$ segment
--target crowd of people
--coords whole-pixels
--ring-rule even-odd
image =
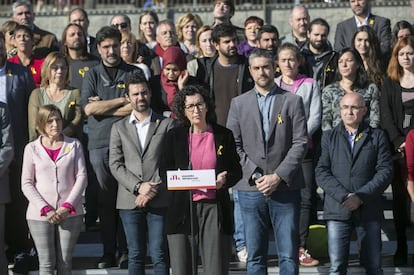
[[[292,8],[289,21],[292,31],[281,37],[277,28],[256,16],[247,17],[242,28],[231,23],[236,8],[232,0],[214,0],[214,23],[206,25],[197,14],[184,14],[175,22],[159,19],[154,11],[144,11],[139,18],[139,34],[131,33],[131,20],[126,14],[117,14],[93,36],[88,33],[89,21],[87,12],[81,8],[70,10],[68,23],[60,39],[35,25],[33,6],[29,0],[19,0],[13,3],[13,18],[2,24],[0,36],[0,275],[8,274],[7,263],[12,263],[14,272],[25,273],[38,266],[40,274],[71,274],[73,250],[83,226],[88,230],[100,229],[103,252],[95,267],[102,268],[117,267],[127,269],[130,275],[145,274],[146,255],[150,255],[155,274],[195,274],[199,252],[205,274],[228,274],[233,245],[239,262],[245,262],[249,275],[267,274],[267,262],[270,228],[278,248],[280,274],[299,274],[299,266],[315,266],[319,264],[307,247],[309,225],[326,222],[331,274],[346,274],[352,231],[357,233],[360,262],[368,274],[381,274],[381,248],[382,194],[388,186],[392,186],[394,219],[397,241],[394,263],[398,267],[408,263],[406,228],[410,225],[414,201],[414,28],[406,21],[396,22],[392,32],[390,19],[372,14],[369,0],[348,0],[353,16],[337,25],[333,45],[328,39],[330,24],[323,18],[311,19],[305,6],[297,5]],[[167,170],[214,170],[216,186],[212,189],[168,190]],[[317,186],[324,191],[323,221],[316,219]]]

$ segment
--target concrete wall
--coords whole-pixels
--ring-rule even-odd
[[[288,4],[272,5],[264,7],[261,5],[237,7],[235,15],[232,20],[233,24],[243,26],[244,21],[248,16],[255,15],[264,18],[266,22],[274,25],[278,28],[281,35],[289,32],[290,27],[288,20],[292,5]],[[337,23],[353,15],[347,3],[328,4],[322,3],[316,4],[307,4],[311,18],[323,17],[331,26],[330,40],[333,41],[334,34]],[[108,24],[113,15],[125,13],[132,19],[132,30],[136,35],[138,30],[138,20],[141,10],[131,7],[125,6],[120,10],[103,10],[89,10],[90,24],[89,31],[93,36],[98,31],[100,27]],[[414,21],[410,14],[410,1],[384,1],[372,7],[372,13],[390,18],[392,26],[399,20],[406,20],[410,22]],[[36,16],[36,24],[40,27],[53,32],[60,38],[62,32],[68,21],[67,14],[61,13],[44,13]],[[213,20],[212,7],[203,7],[194,9],[190,8],[186,9],[182,8],[174,10],[156,12],[161,19],[169,18],[176,21],[179,16],[185,13],[190,12],[199,14],[205,24],[211,24]],[[5,14],[0,14],[0,24],[12,17],[10,12]]]

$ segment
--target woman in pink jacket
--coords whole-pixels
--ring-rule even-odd
[[[82,226],[83,218],[83,211],[81,201],[82,194],[87,184],[87,177],[83,152],[80,142],[76,139],[67,137],[62,134],[62,114],[55,105],[45,105],[40,107],[36,120],[36,127],[40,134],[39,138],[25,146],[22,174],[22,190],[29,202],[26,216],[29,228],[39,255],[39,274],[53,274],[56,269],[58,274],[71,274],[72,254]]]

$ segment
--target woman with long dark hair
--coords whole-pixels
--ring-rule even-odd
[[[369,110],[365,120],[371,127],[376,128],[380,125],[379,91],[378,88],[375,84],[368,81],[367,74],[364,67],[362,58],[356,50],[352,48],[345,48],[338,53],[338,73],[337,75],[338,81],[325,87],[322,92],[322,130],[325,131],[333,128],[341,122],[340,111],[340,101],[345,94],[348,93],[358,92],[362,95]]]

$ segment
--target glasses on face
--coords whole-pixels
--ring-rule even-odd
[[[185,105],[184,107],[185,109],[191,112],[194,112],[197,107],[198,111],[202,111],[205,107],[205,103],[203,102],[198,102],[200,103]]]
[[[122,28],[120,29],[124,29],[128,27],[128,23],[123,22],[123,23],[116,24],[112,24],[112,27],[117,29]]]
[[[60,70],[59,69],[63,71],[66,70],[67,70],[67,66],[61,65],[51,65],[51,70],[56,71]]]

